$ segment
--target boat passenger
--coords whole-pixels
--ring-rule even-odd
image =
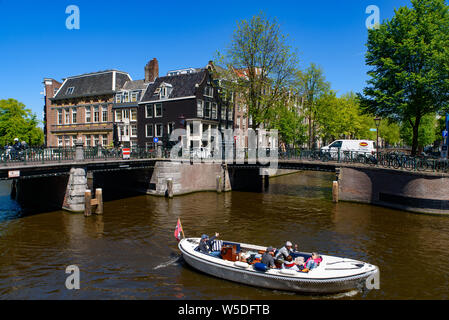
[[[304,263],[305,267],[310,270],[311,269],[318,267],[319,265],[322,261],[322,259],[318,253],[314,252],[313,252],[311,257]]]
[[[295,250],[292,249],[292,243],[289,241],[287,241],[285,245],[285,246],[280,249],[279,250],[275,256],[275,259],[283,258],[285,260],[291,253],[296,251],[297,249],[297,245],[295,245]]]
[[[274,259],[274,254],[275,250],[272,246],[268,247],[266,251],[262,256],[261,263],[263,263],[269,268],[276,268],[275,262]]]
[[[220,256],[220,251],[213,251],[212,248],[212,243],[219,235],[219,233],[215,233],[215,236],[212,236],[210,239],[208,235],[204,234],[201,237],[201,239],[199,245],[199,251],[206,254],[210,254],[214,256]]]
[[[282,269],[289,269],[297,271],[300,271],[298,267],[293,260],[293,259],[289,254],[286,259],[282,265]]]

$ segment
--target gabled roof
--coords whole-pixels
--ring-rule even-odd
[[[66,79],[54,98],[51,100],[58,100],[74,98],[94,96],[97,95],[112,94],[119,90],[124,86],[126,82],[132,80],[128,73],[116,70],[108,70],[69,77]]]
[[[166,76],[157,78],[154,82],[149,84],[147,89],[141,101],[144,102],[156,101],[159,100],[159,93],[156,93],[156,89],[160,87],[163,83],[168,84],[172,86],[172,90],[168,99],[180,98],[187,97],[191,97],[195,95],[197,89],[196,85],[202,83],[204,79],[207,75],[207,72],[204,68],[202,71],[194,73],[174,75],[175,76]]]

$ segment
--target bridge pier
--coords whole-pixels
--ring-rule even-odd
[[[75,167],[70,170],[70,175],[68,181],[62,209],[72,212],[84,212],[85,208],[85,193],[88,188],[88,182],[86,169],[82,167]]]

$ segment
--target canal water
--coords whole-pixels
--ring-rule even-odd
[[[415,214],[373,206],[350,203],[332,203],[331,184],[335,174],[316,172],[303,172],[270,179],[269,189],[264,193],[234,192],[218,194],[210,192],[192,194],[168,199],[149,196],[138,196],[104,203],[104,216],[86,217],[61,211],[22,216],[20,208],[9,196],[9,185],[3,181],[0,186],[0,299],[283,299],[449,299],[449,218]],[[219,279],[200,273],[187,266],[182,260],[173,235],[178,216],[182,222],[186,236],[199,236],[203,233],[212,234],[219,231],[221,239],[279,247],[287,240],[297,243],[302,251],[312,251],[362,260],[380,266],[380,289],[367,292],[355,291],[339,295],[313,296],[256,288]],[[77,265],[80,271],[80,290],[67,290],[64,284],[68,275],[64,272],[68,265]]]

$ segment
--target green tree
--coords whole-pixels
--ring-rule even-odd
[[[252,120],[252,125],[254,129],[263,124],[268,124],[276,103],[282,96],[293,80],[297,61],[296,55],[287,43],[287,37],[281,32],[280,27],[276,19],[270,19],[261,13],[248,21],[244,20],[239,21],[232,37],[231,43],[224,54],[218,54],[216,65],[224,66],[215,70],[220,74],[216,78],[227,80],[223,89],[226,96],[226,92],[237,93],[244,101],[248,108],[248,114]]]
[[[373,68],[367,73],[370,77],[362,99],[362,106],[369,113],[410,125],[412,154],[416,154],[419,142],[418,138],[421,122],[426,115],[434,114],[444,109],[449,101],[449,45],[449,10],[444,0],[411,0],[412,8],[402,7],[395,11],[395,15],[392,19],[381,24],[378,29],[369,29],[367,45],[366,64]]]
[[[427,115],[422,117],[421,122],[418,133],[418,148],[422,150],[423,147],[433,144],[435,140],[438,140],[437,134],[438,136],[439,134],[437,131],[438,126],[438,122],[436,117],[434,113],[434,115]],[[413,130],[411,126],[408,122],[404,122],[401,128],[401,136],[405,143],[409,145],[413,142],[412,137],[412,130]]]
[[[301,145],[307,140],[306,131],[306,127],[304,124],[304,116],[300,115],[294,103],[294,100],[290,99],[288,95],[284,95],[282,99],[278,100],[275,104],[274,108],[270,111],[273,113],[269,116],[271,120],[268,127],[270,129],[278,129],[278,136],[281,144],[297,146]]]
[[[14,99],[10,99],[6,100],[0,100],[0,145],[12,144],[15,138],[17,138],[21,141],[25,141],[30,145],[42,145],[44,140],[44,135],[42,129],[38,127],[38,121],[35,114],[34,114],[21,103]]]
[[[330,98],[331,93],[329,93],[330,87],[330,83],[326,82],[322,68],[318,67],[312,62],[309,67],[303,71],[299,70],[297,71],[294,86],[296,90],[296,94],[303,97],[303,107],[308,123],[308,148],[311,149],[315,147],[317,132],[316,120],[318,109],[318,101],[323,95],[325,100]]]

